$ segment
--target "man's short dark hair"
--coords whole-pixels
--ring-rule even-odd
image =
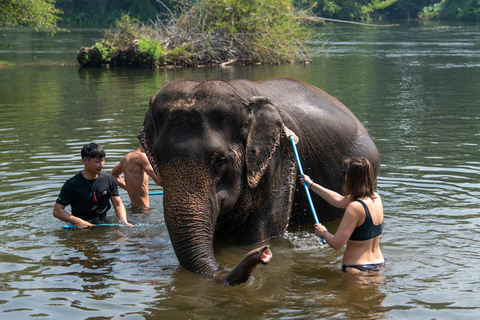
[[[93,159],[94,158],[99,158],[97,159],[105,158],[105,152],[102,146],[96,143],[92,142],[83,146],[81,153],[82,159],[85,157]]]

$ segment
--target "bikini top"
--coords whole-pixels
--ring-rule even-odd
[[[368,208],[365,203],[361,200],[355,200],[361,203],[364,208],[366,216],[363,224],[355,228],[353,232],[350,237],[350,240],[363,241],[371,239],[381,234],[383,230],[383,221],[378,225],[374,225]]]

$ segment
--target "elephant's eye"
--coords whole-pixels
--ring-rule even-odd
[[[217,175],[221,173],[222,170],[227,164],[228,163],[227,158],[226,156],[218,156],[216,160],[214,166],[215,173],[217,174]]]
[[[227,157],[225,156],[221,156],[217,158],[217,165],[223,165],[227,163]]]

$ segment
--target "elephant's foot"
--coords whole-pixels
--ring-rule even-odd
[[[226,275],[224,282],[229,285],[236,285],[247,281],[249,277],[253,274],[257,265],[261,263],[265,265],[269,263],[273,255],[267,244],[261,248],[256,249],[249,252],[245,256],[237,266]]]

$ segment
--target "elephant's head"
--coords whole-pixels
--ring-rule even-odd
[[[182,266],[189,270],[229,284],[236,284],[246,281],[259,263],[267,264],[272,256],[268,245],[248,253],[234,269],[228,270],[219,266],[214,256],[213,243],[216,234],[224,233],[248,234],[246,220],[263,222],[257,217],[250,217],[254,206],[258,207],[262,193],[267,192],[259,187],[262,180],[269,179],[267,171],[272,171],[271,164],[286,130],[279,113],[268,99],[256,96],[248,97],[240,96],[230,84],[222,81],[209,81],[201,83],[190,81],[178,81],[165,86],[151,100],[139,138],[156,173],[164,181],[164,216],[175,252]],[[269,238],[268,231],[264,237]]]

